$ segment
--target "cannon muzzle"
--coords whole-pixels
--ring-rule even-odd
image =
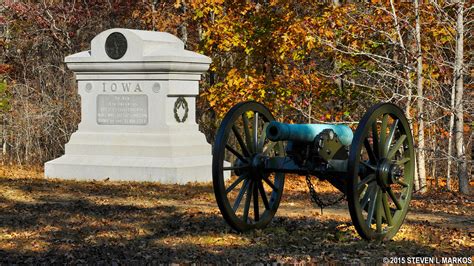
[[[336,134],[338,138],[342,145],[348,146],[352,143],[353,135],[352,129],[345,125],[317,124],[289,124],[273,121],[268,124],[266,130],[266,134],[268,139],[272,141],[291,141],[310,142],[314,141],[315,137],[319,135],[323,130],[327,129],[331,129]]]

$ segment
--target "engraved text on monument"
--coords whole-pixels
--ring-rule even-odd
[[[106,95],[102,94],[97,96],[97,123],[100,125],[148,125],[148,95],[119,94]]]

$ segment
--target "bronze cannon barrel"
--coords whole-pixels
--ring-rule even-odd
[[[294,141],[309,142],[314,141],[315,137],[320,134],[323,130],[330,129],[336,134],[339,140],[343,145],[348,146],[351,144],[353,137],[353,132],[349,126],[343,125],[319,124],[289,124],[273,121],[268,124],[266,130],[266,134],[268,139],[272,141]]]

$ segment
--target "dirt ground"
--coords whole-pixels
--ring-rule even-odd
[[[84,182],[66,181],[42,178],[42,170],[24,170],[1,167],[0,175],[0,263],[70,263],[75,264],[96,263],[100,264],[171,263],[240,263],[271,262],[290,263],[311,262],[382,263],[384,257],[473,257],[474,233],[474,198],[443,192],[421,196],[415,195],[407,219],[399,232],[393,240],[380,243],[370,243],[360,239],[351,224],[346,201],[325,210],[321,216],[319,209],[312,206],[304,179],[295,177],[287,179],[282,203],[272,223],[265,229],[243,234],[239,234],[229,228],[221,217],[215,201],[211,183],[206,183],[181,186],[149,183],[98,181]],[[327,200],[340,195],[326,183],[319,183],[319,190]]]

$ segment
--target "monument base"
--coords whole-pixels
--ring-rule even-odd
[[[118,181],[149,181],[167,184],[185,184],[189,182],[208,182],[212,180],[212,166],[211,145],[206,142],[203,134],[197,131],[190,134],[183,133],[165,134],[123,133],[111,133],[83,132],[79,131],[74,133],[65,148],[65,155],[54,160],[45,163],[45,176],[51,178],[57,178],[83,180],[102,180],[107,178]]]
[[[45,176],[51,178],[56,178],[82,180],[102,180],[107,178],[117,181],[142,181],[159,182],[165,184],[185,184],[189,182],[207,182],[212,180],[211,163],[211,156],[184,157],[178,158],[162,158],[140,157],[108,156],[67,155],[45,163]]]

